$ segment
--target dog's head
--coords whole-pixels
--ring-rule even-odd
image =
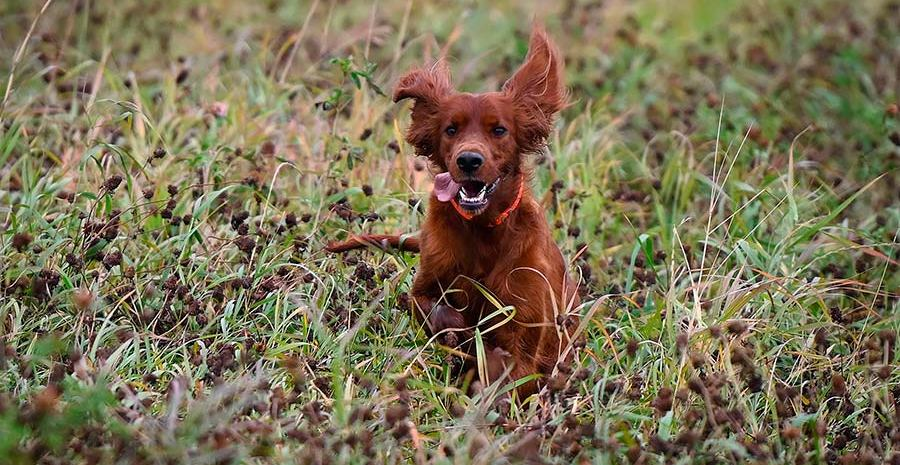
[[[567,93],[563,84],[561,55],[542,28],[536,26],[531,35],[529,49],[525,62],[504,85],[501,91],[477,94],[459,93],[453,89],[448,68],[443,60],[428,68],[412,70],[400,79],[393,94],[394,102],[409,98],[415,99],[407,141],[415,147],[417,155],[428,157],[441,171],[449,173],[451,187],[442,187],[444,195],[454,196],[460,207],[475,215],[485,212],[496,189],[505,187],[514,188],[522,171],[522,155],[541,150],[551,130],[554,117],[566,103]]]

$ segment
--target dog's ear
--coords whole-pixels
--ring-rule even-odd
[[[503,91],[518,108],[517,114],[523,115],[519,125],[519,132],[524,139],[520,142],[527,151],[539,149],[551,131],[554,116],[567,104],[568,94],[563,82],[563,67],[561,55],[541,25],[535,24],[532,31],[527,55],[524,63],[503,86]]]
[[[410,97],[415,100],[412,110],[412,119],[406,139],[415,148],[417,156],[433,156],[440,133],[439,111],[443,100],[453,92],[449,69],[444,59],[440,60],[429,68],[415,69],[400,78],[393,94],[394,103]]]
[[[431,105],[437,103],[452,91],[452,85],[450,79],[450,72],[445,60],[441,59],[428,68],[413,69],[399,79],[393,94],[393,101],[398,102],[407,98],[414,98],[417,104]]]

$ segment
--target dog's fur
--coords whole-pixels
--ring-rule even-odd
[[[460,203],[442,202],[433,194],[419,239],[394,236],[356,236],[345,242],[329,244],[328,251],[342,251],[371,245],[421,251],[421,259],[411,292],[415,306],[414,313],[432,335],[452,329],[450,341],[471,341],[476,326],[482,330],[487,381],[491,382],[508,375],[511,381],[533,374],[549,375],[557,363],[579,319],[573,313],[579,302],[576,284],[568,277],[566,262],[553,240],[543,210],[527,187],[528,170],[525,165],[525,155],[543,150],[555,116],[566,105],[567,93],[562,80],[562,62],[558,51],[541,27],[534,28],[526,61],[499,92],[473,94],[456,92],[452,87],[448,70],[443,60],[428,68],[412,70],[400,79],[394,91],[394,102],[413,98],[412,121],[406,138],[418,155],[426,157],[439,172],[448,173],[456,183],[473,191],[500,179],[485,205],[473,210],[460,209]],[[502,314],[485,321],[485,317],[498,310],[478,287],[482,286],[503,304],[515,307],[514,318],[484,333],[505,318]],[[475,172],[462,172],[456,159],[465,151],[483,154],[484,162]],[[522,396],[535,392],[539,384],[530,381],[517,389]],[[463,344],[463,349],[471,352],[474,344]]]

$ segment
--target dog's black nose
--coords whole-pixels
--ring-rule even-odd
[[[484,163],[484,157],[480,154],[476,152],[467,151],[459,154],[456,161],[459,168],[465,173],[472,174]]]

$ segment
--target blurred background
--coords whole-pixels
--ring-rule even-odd
[[[644,144],[660,131],[676,131],[706,142],[714,139],[722,97],[726,97],[723,134],[741,133],[753,126],[750,137],[762,143],[788,144],[806,128],[816,128],[801,141],[818,143],[804,155],[827,168],[822,174],[829,182],[839,182],[847,168],[865,178],[896,165],[896,146],[888,139],[898,128],[882,124],[886,107],[897,100],[900,53],[897,0],[791,2],[778,0],[602,1],[526,2],[324,1],[297,2],[101,1],[54,2],[38,24],[17,73],[11,104],[66,105],[73,91],[91,91],[100,64],[124,82],[111,82],[100,93],[114,91],[134,79],[147,97],[159,96],[169,81],[195,83],[203,98],[220,100],[230,92],[257,92],[256,99],[291,98],[294,117],[308,126],[313,105],[352,109],[352,80],[364,80],[377,104],[367,117],[335,122],[340,130],[359,134],[388,107],[379,93],[388,92],[397,76],[409,67],[446,53],[450,57],[456,84],[465,91],[495,90],[511,73],[526,50],[530,21],[544,22],[565,54],[567,81],[573,92],[575,112],[587,107],[596,108],[597,124],[616,123],[625,134],[624,143]],[[9,68],[12,57],[43,2],[9,0],[0,5],[0,67]],[[54,87],[58,93],[45,95],[46,86]]]

